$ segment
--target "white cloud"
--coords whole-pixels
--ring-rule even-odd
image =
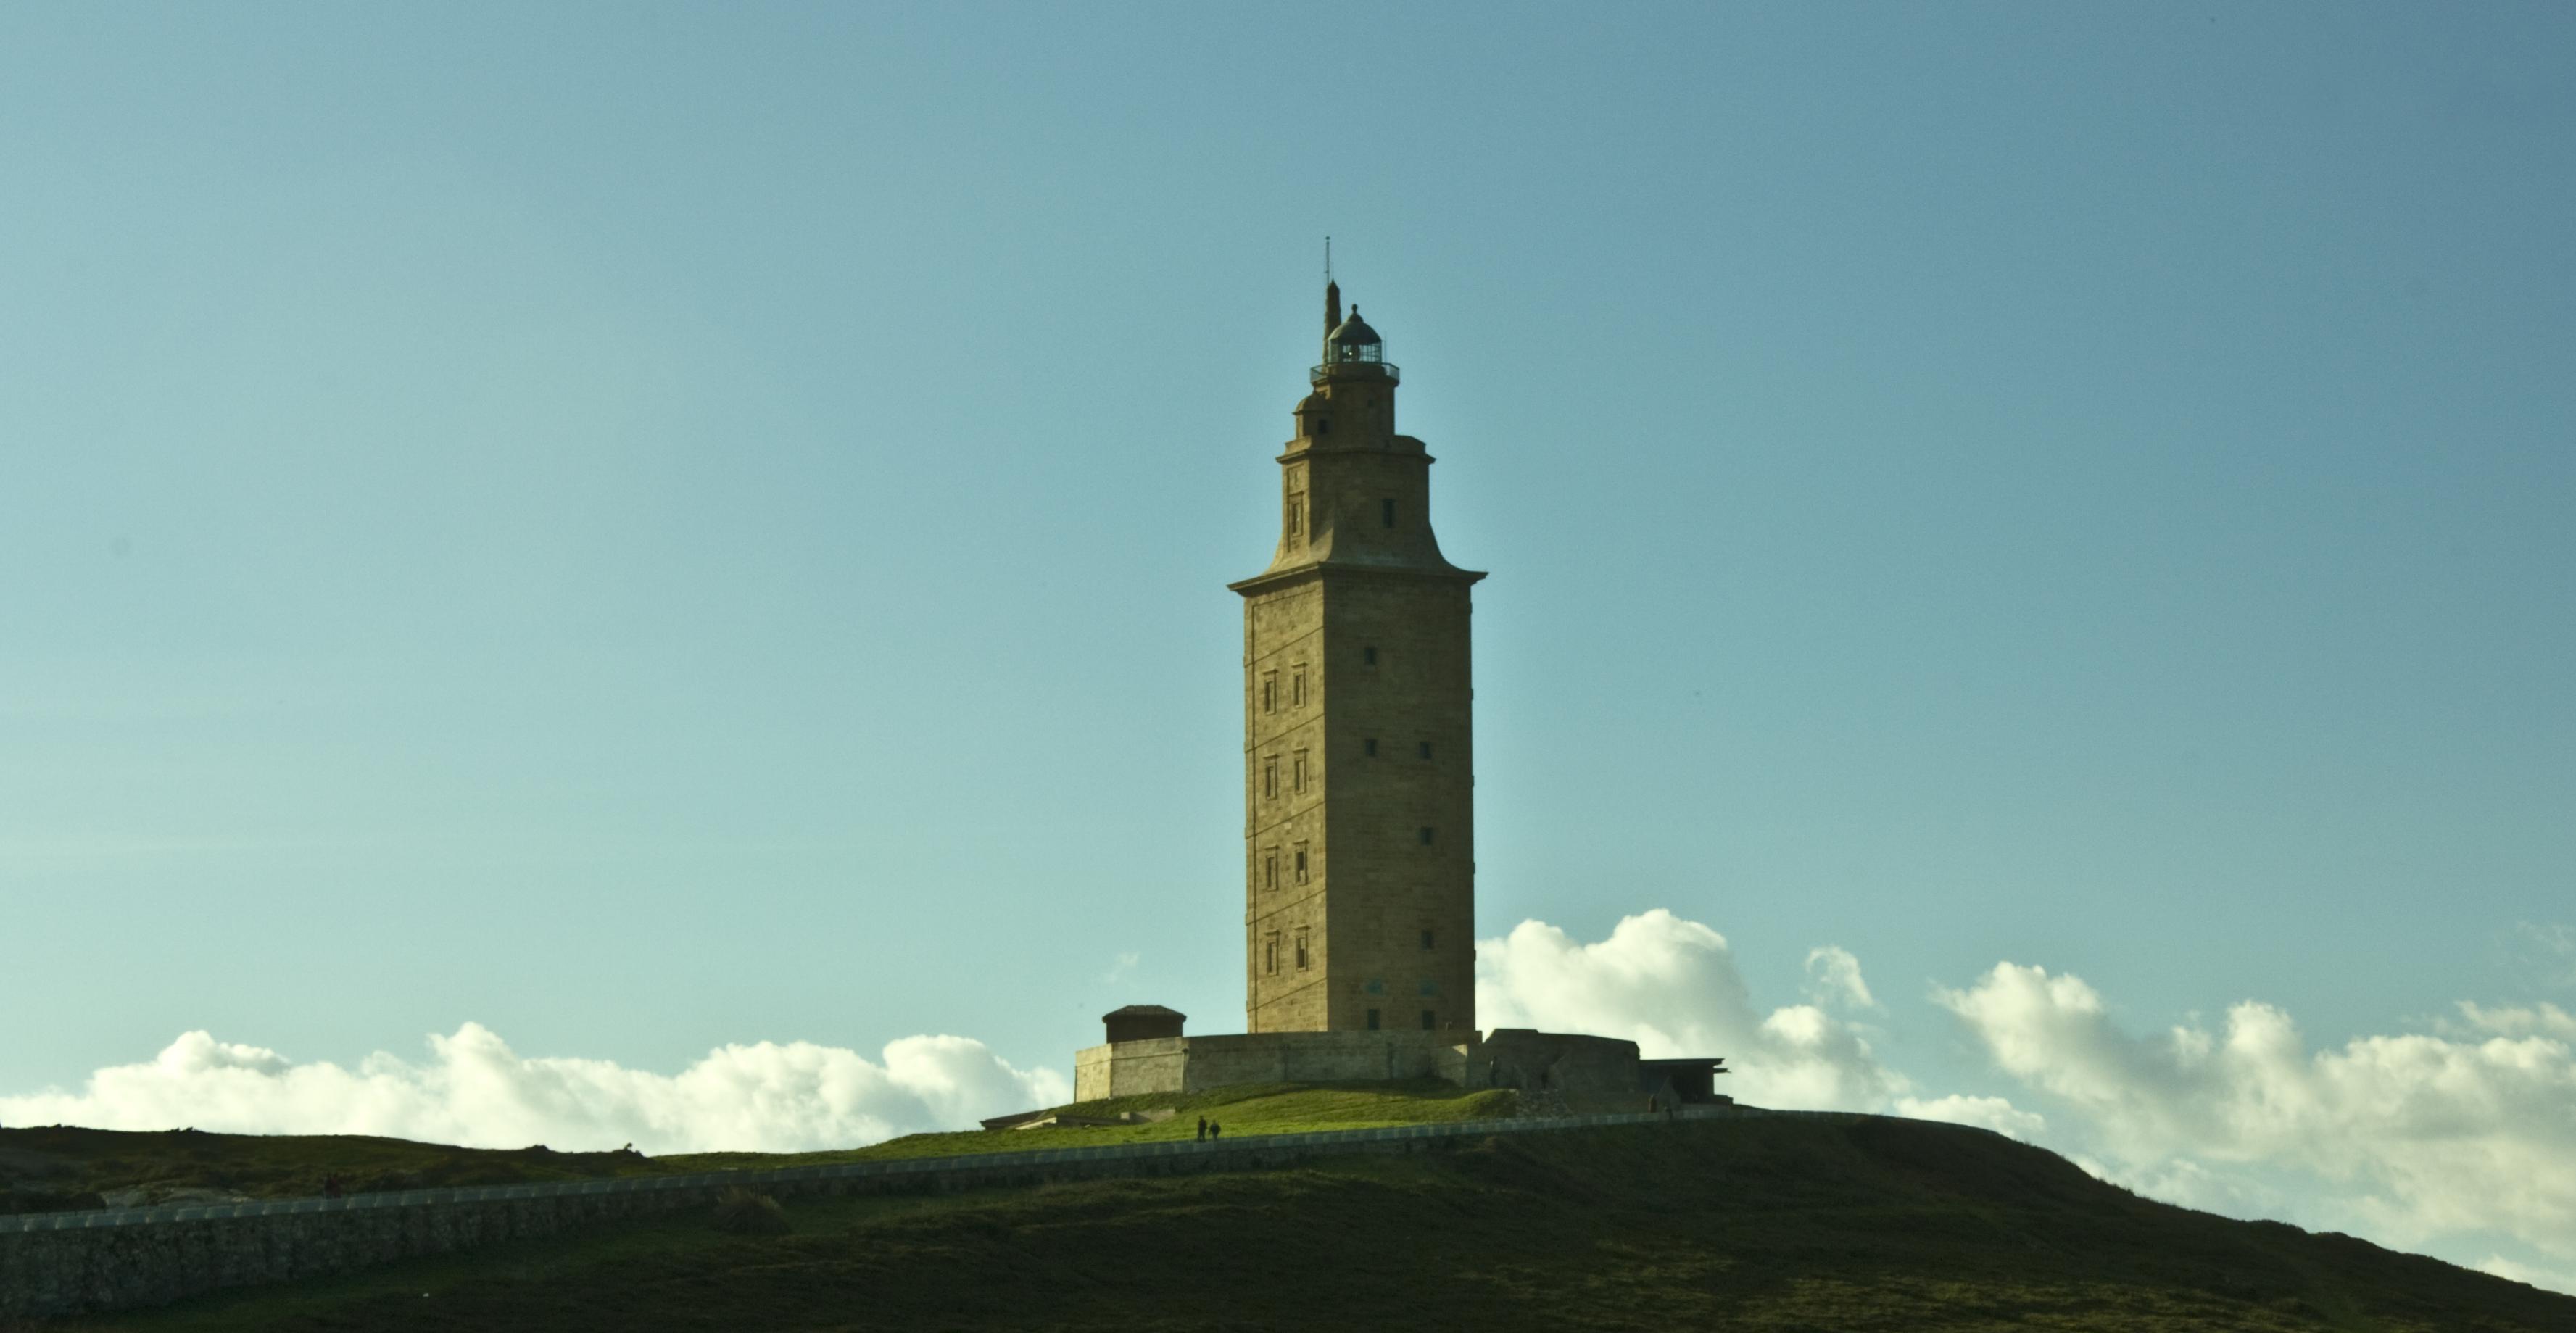
[[[2505,1232],[2557,1257],[2576,1258],[2576,1063],[2562,1010],[2462,1008],[2467,1036],[2413,1034],[2359,1037],[2336,1049],[2310,1051],[2286,1012],[2254,1001],[2232,1006],[2219,1032],[2184,1024],[2155,1037],[2135,1037],[2115,1027],[2099,994],[2079,978],[2004,962],[1967,989],[1937,991],[1937,1000],[1962,1018],[2005,1072],[2073,1107],[2092,1136],[2122,1164],[2110,1177],[2177,1201],[2198,1202],[2251,1188],[2241,1181],[2216,1184],[2209,1163],[2295,1170],[2325,1185],[2337,1202],[2398,1244],[2416,1245],[2443,1233]]]
[[[1100,978],[1104,984],[1116,983],[1135,971],[1140,962],[1140,955],[1135,952],[1122,952],[1115,955],[1111,966]]]
[[[1578,943],[1560,928],[1527,920],[1504,937],[1478,943],[1477,1008],[1485,1027],[1528,1027],[1635,1039],[1645,1057],[1726,1056],[1733,1070],[1726,1090],[1747,1103],[1783,1108],[1880,1110],[1910,1087],[1905,1079],[1882,1065],[1859,1029],[1814,1005],[1794,1005],[1763,1012],[1754,1005],[1725,938],[1709,927],[1657,909],[1622,919],[1602,942]],[[1866,997],[1857,961],[1834,949],[1849,964],[1848,987]]]
[[[78,1091],[0,1097],[0,1124],[64,1123],[111,1129],[195,1128],[222,1132],[380,1135],[481,1147],[514,1147],[537,1143],[570,1150],[608,1149],[630,1142],[647,1153],[723,1150],[797,1151],[857,1146],[910,1132],[971,1127],[978,1117],[1066,1101],[1071,1089],[1055,1069],[1015,1070],[979,1042],[956,1036],[911,1036],[887,1044],[877,1063],[851,1050],[802,1042],[723,1046],[674,1076],[627,1068],[605,1060],[521,1056],[489,1029],[467,1022],[450,1036],[430,1036],[431,1059],[418,1065],[381,1051],[349,1069],[330,1062],[297,1063],[268,1049],[217,1041],[203,1031],[182,1035],[151,1062],[100,1069]]]
[[[2525,966],[2545,986],[2576,986],[2576,928],[2563,923],[2518,922],[2515,933],[2523,940],[2520,948]]]
[[[2576,1295],[2576,1272],[2536,1267],[2499,1256],[2491,1256],[2473,1266],[2479,1271],[2547,1290]]]
[[[2157,1199],[2238,1216],[2297,1216],[2410,1248],[2491,1244],[2500,1233],[2530,1246],[2544,1260],[2576,1259],[2576,1015],[2554,1004],[2488,1005],[2464,1001],[2425,1032],[2365,1037],[2312,1050],[2286,1012],[2265,1003],[2237,1003],[2214,1029],[2194,1021],[2141,1037],[2114,1024],[2106,1000],[2081,978],[2004,962],[1966,988],[1936,990],[1933,999],[1963,1020],[2002,1071],[2058,1106],[2041,1113],[2002,1097],[1921,1094],[1872,1048],[1876,1030],[1842,1015],[1878,1008],[1855,957],[1832,945],[1805,955],[1809,1004],[1756,1006],[1724,936],[1660,909],[1622,919],[1605,940],[1583,942],[1536,920],[1479,945],[1478,1007],[1486,1023],[1634,1038],[1648,1055],[1728,1055],[1735,1095],[1762,1106],[1871,1110],[1979,1126],[2064,1152],[2099,1177]],[[2566,1290],[2564,1264],[2538,1269],[2498,1255],[2487,1271]]]
[[[2462,1017],[2457,1021],[2437,1020],[2435,1029],[2449,1035],[2525,1037],[2538,1035],[2576,1041],[2576,1017],[2555,1005],[2544,1002],[2528,1007],[2511,1006],[2485,1007],[2470,1001],[2460,1001],[2457,1006]]]
[[[1838,946],[1826,945],[1811,949],[1806,959],[1810,995],[1817,1003],[1827,1005],[1840,1004],[1860,1009],[1877,1009],[1881,1007],[1872,995],[1862,975],[1859,962],[1855,956]]]
[[[1942,1121],[1988,1129],[2018,1140],[2029,1141],[2047,1129],[2044,1117],[2015,1107],[2005,1098],[1951,1094],[1932,1099],[1903,1097],[1896,1100],[1893,1109],[1896,1114],[1911,1118]]]

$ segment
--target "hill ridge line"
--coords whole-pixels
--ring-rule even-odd
[[[0,1214],[0,1234],[113,1228],[225,1219],[379,1210],[511,1200],[650,1193],[731,1185],[757,1188],[762,1182],[805,1182],[1078,1163],[1226,1155],[1253,1150],[1589,1128],[1666,1121],[1663,1113],[1636,1112],[1547,1117],[1514,1117],[1427,1124],[1245,1136],[1213,1142],[1153,1142],[999,1152],[590,1180],[391,1191],[327,1199],[312,1198],[248,1202]],[[1885,1117],[1855,1112],[1773,1110],[1740,1106],[1680,1108],[1673,1118],[1698,1121],[1737,1117],[1791,1117],[1853,1121]]]

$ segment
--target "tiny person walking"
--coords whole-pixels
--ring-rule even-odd
[[[1222,1128],[1220,1123],[1210,1122],[1208,1127],[1210,1140],[1221,1139]]]
[[[1207,1139],[1209,1124],[1206,1116],[1199,1116],[1197,1123],[1197,1140],[1203,1142]]]

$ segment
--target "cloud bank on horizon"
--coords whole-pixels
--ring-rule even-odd
[[[1852,953],[1828,944],[1808,952],[1803,1001],[1766,1008],[1755,1001],[1725,937],[1660,908],[1622,919],[1603,940],[1584,942],[1538,920],[1479,944],[1477,1003],[1484,1023],[1630,1037],[1649,1056],[1726,1055],[1738,1099],[1770,1107],[1880,1112],[1977,1125],[2058,1150],[2101,1177],[2168,1201],[2240,1216],[2271,1216],[2358,1232],[2404,1248],[2446,1250],[2500,1276],[2576,1293],[2576,1017],[2555,1005],[2487,1006],[2465,1001],[2426,1032],[2356,1038],[2335,1049],[2310,1050],[2286,1012],[2254,1000],[2235,1004],[2217,1032],[2188,1024],[2148,1037],[2119,1030],[2102,996],[2079,977],[2004,961],[1967,986],[1930,993],[2032,1105],[2001,1096],[1927,1092],[1881,1057],[1873,1017],[1886,1012]],[[913,1132],[969,1128],[980,1117],[1068,1100],[1070,1081],[1054,1068],[1017,1069],[965,1036],[910,1036],[886,1044],[878,1058],[811,1043],[729,1045],[668,1076],[592,1059],[523,1056],[471,1021],[430,1041],[425,1063],[380,1053],[347,1068],[188,1032],[147,1063],[100,1068],[77,1090],[0,1097],[0,1124],[69,1123],[107,1128],[374,1134],[487,1147],[609,1148],[628,1141],[647,1152],[845,1148]]]
[[[2184,1024],[2148,1038],[2116,1029],[2099,994],[2078,977],[2001,962],[1968,988],[1936,991],[1935,1001],[1959,1016],[2004,1073],[2075,1113],[2090,1147],[2118,1165],[2095,1171],[2157,1197],[2223,1212],[2269,1211],[2280,1202],[2260,1184],[2227,1176],[2231,1167],[2293,1173],[2327,1192],[2353,1227],[2410,1249],[2450,1236],[2498,1233],[2519,1239],[2562,1264],[2576,1263],[2576,1020],[2554,1004],[2488,1008],[2465,1000],[2431,1032],[2357,1037],[2337,1048],[2310,1050],[2287,1012],[2253,1000],[2234,1004],[2219,1031]],[[2576,1292],[2576,1272],[2546,1272],[2497,1256],[2481,1266],[2528,1281]]]
[[[349,1069],[328,1061],[299,1063],[265,1048],[218,1041],[203,1030],[182,1035],[150,1062],[99,1069],[76,1091],[0,1097],[0,1124],[68,1123],[101,1128],[151,1130],[188,1126],[215,1132],[379,1135],[480,1147],[515,1147],[539,1143],[570,1150],[612,1149],[629,1142],[648,1154],[719,1150],[804,1151],[855,1146],[913,1132],[970,1128],[979,1117],[1067,1101],[1070,1082],[1055,1069],[1016,1070],[972,1038],[916,1035],[888,1043],[876,1062],[852,1050],[803,1042],[724,1045],[676,1075],[629,1069],[605,1060],[521,1056],[483,1025],[467,1021],[452,1035],[429,1037],[430,1060],[417,1064],[380,1051]]]
[[[2543,1263],[2492,1253],[2475,1266],[2515,1280],[2576,1293],[2576,1018],[2554,1004],[2490,1007],[2464,1001],[2431,1032],[2355,1038],[2338,1049],[2309,1051],[2286,1012],[2252,1000],[2233,1005],[2219,1033],[2184,1025],[2150,1038],[2118,1030],[2102,997],[2080,978],[2004,961],[1968,986],[1930,996],[2042,1110],[1990,1095],[1920,1095],[1913,1080],[1882,1062],[1866,1015],[1882,1011],[1853,955],[1829,944],[1809,952],[1807,1002],[1765,1010],[1754,1003],[1722,934],[1659,909],[1622,919],[1604,940],[1579,944],[1560,929],[1532,920],[1479,947],[1478,1011],[1489,1024],[1597,1032],[1635,1039],[1647,1056],[1728,1055],[1738,1099],[1776,1108],[1881,1112],[1976,1125],[2053,1148],[2100,1176],[2154,1198],[2237,1216],[2278,1216],[2365,1233],[2402,1248],[2476,1249],[2505,1239],[2529,1247]],[[2566,935],[2526,926],[2523,933],[2558,944]]]

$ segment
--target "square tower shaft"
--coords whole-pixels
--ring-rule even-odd
[[[1247,1031],[1256,1032],[1429,1028],[1466,1037],[1475,1031],[1473,983],[1474,873],[1470,588],[1485,575],[1450,565],[1439,552],[1428,514],[1428,455],[1420,441],[1393,432],[1395,368],[1375,359],[1338,358],[1329,338],[1326,363],[1313,371],[1314,392],[1296,408],[1297,434],[1282,455],[1281,536],[1269,570],[1231,586],[1245,598],[1245,694]],[[1354,315],[1333,337],[1357,326],[1373,352],[1377,339]]]

